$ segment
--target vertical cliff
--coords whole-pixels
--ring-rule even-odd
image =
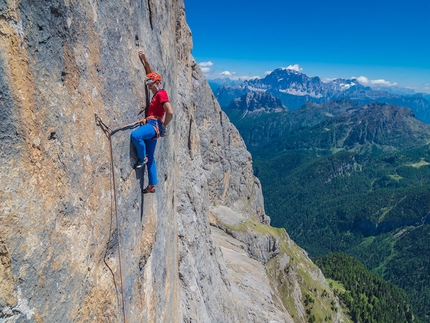
[[[319,270],[282,230],[271,228],[264,211],[260,185],[252,172],[252,161],[240,135],[221,110],[200,70],[190,54],[192,45],[191,33],[186,23],[183,1],[148,1],[0,0],[0,163],[0,322],[123,322],[123,300],[127,322],[307,322],[312,315],[338,322],[343,320],[342,311]],[[159,181],[156,194],[140,195],[141,188],[146,185],[146,173],[131,168],[136,156],[127,129],[112,136],[113,165],[111,169],[109,139],[95,119],[95,113],[112,129],[137,120],[137,114],[145,103],[144,71],[137,55],[138,48],[144,50],[153,68],[162,75],[175,112],[167,137],[158,140],[156,153]],[[116,186],[117,215],[113,193]],[[318,300],[309,305],[309,297]]]

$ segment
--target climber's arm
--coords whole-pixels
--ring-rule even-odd
[[[145,69],[146,73],[146,75],[152,72],[154,72],[153,71],[143,51],[141,50],[139,50],[138,53],[140,59]]]
[[[163,128],[166,128],[168,124],[169,124],[173,117],[173,110],[171,105],[170,102],[165,102],[163,105],[164,108],[166,113],[165,114],[165,118],[163,124]]]

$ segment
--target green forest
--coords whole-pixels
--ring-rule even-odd
[[[429,221],[430,199],[430,150],[425,148],[399,153],[375,157],[364,156],[343,152],[324,157],[312,158],[304,154],[294,155],[285,154],[270,160],[255,160],[255,171],[262,183],[266,211],[272,219],[272,225],[286,228],[291,237],[313,257],[322,256],[332,252],[345,252],[355,257],[380,276],[402,288],[407,292],[416,313],[426,322],[430,313],[430,229]],[[273,169],[278,170],[273,177]]]
[[[278,227],[284,227],[293,240],[306,250],[312,258],[325,256],[331,253],[340,252],[353,256],[374,273],[401,288],[406,292],[412,305],[413,312],[423,322],[430,323],[430,126],[422,123],[401,109],[391,105],[373,105],[363,113],[361,106],[346,100],[339,102],[330,102],[324,105],[309,104],[298,110],[280,114],[269,113],[244,115],[242,111],[226,111],[242,135],[253,158],[255,175],[259,178],[262,184],[266,212],[271,218],[271,225]]]
[[[332,282],[330,284],[336,294],[348,309],[348,314],[354,322],[371,323],[415,322],[420,322],[412,313],[411,307],[406,294],[403,290],[388,282],[383,279],[378,275],[369,271],[358,261],[352,257],[341,253],[332,253],[314,260],[326,277],[340,283],[343,289],[337,289]]]

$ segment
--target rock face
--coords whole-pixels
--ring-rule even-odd
[[[249,92],[243,95],[239,98],[234,99],[229,105],[229,109],[239,109],[244,111],[255,112],[274,112],[289,111],[283,104],[281,100],[264,91],[258,92]]]
[[[198,66],[190,55],[192,44],[191,33],[186,23],[183,2],[127,1],[10,1],[0,0],[0,118],[1,162],[0,181],[0,322],[306,322],[313,311],[304,304],[305,296],[328,291],[328,295],[314,303],[315,311],[337,323],[343,320],[341,309],[330,308],[330,302],[338,304],[319,270],[282,230],[271,228],[264,211],[260,183],[253,175],[251,157],[237,131],[220,108]],[[117,132],[111,137],[114,168],[110,162],[110,144],[107,136],[95,119],[95,113],[113,129],[137,120],[137,114],[145,103],[144,72],[137,55],[138,48],[144,50],[153,67],[162,75],[175,112],[168,136],[158,141],[156,153],[159,181],[156,194],[141,195],[140,191],[146,184],[146,172],[131,169],[136,157],[128,129]]]

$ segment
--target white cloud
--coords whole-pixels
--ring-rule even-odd
[[[214,65],[214,63],[210,61],[206,62],[202,62],[197,64],[201,67],[209,67]]]
[[[365,85],[369,84],[369,80],[365,77],[363,76],[359,76],[361,77],[353,77],[351,78],[356,78],[361,84]]]
[[[265,74],[263,75],[268,75],[272,73],[274,71],[267,71],[263,73]]]
[[[204,62],[198,63],[202,71],[207,79],[212,79],[227,78],[233,80],[243,80],[256,79],[261,77],[259,76],[240,76],[235,72],[230,71],[226,70],[219,73],[212,69],[211,67],[215,65],[216,64],[211,61],[206,61],[208,62]]]
[[[395,86],[399,85],[396,82],[392,83],[383,79],[370,80],[366,77],[365,76],[362,76],[358,77],[351,77],[357,79],[361,84],[370,86],[374,85],[375,86],[384,86],[388,87]]]
[[[295,65],[290,65],[285,69],[289,70],[293,70],[299,72],[300,72],[304,69],[300,67],[299,64],[293,64]]]
[[[220,73],[215,73],[213,72],[206,74],[205,75],[207,79],[216,79],[223,78],[233,80],[244,80],[257,79],[261,77],[259,76],[245,76],[237,75],[237,73],[235,72],[228,71],[224,71]]]
[[[220,73],[221,77],[228,78],[232,80],[242,80],[257,79],[261,77],[257,76],[242,76],[236,75],[237,73],[235,72],[225,71]]]
[[[338,78],[321,78],[321,81],[324,83],[329,83],[337,79]]]
[[[246,80],[249,79],[247,80],[252,79],[259,79],[262,77],[258,76],[242,76],[238,78]]]
[[[396,81],[395,83],[391,83],[382,79],[377,79],[379,80],[371,80],[371,83],[376,85],[387,86],[395,86],[397,85]]]
[[[220,73],[221,75],[229,77],[235,75],[233,74],[237,74],[235,72],[225,71]]]
[[[202,62],[197,64],[200,66],[203,73],[208,74],[211,70],[211,68],[209,68],[215,64],[211,61],[206,61],[208,62]]]

